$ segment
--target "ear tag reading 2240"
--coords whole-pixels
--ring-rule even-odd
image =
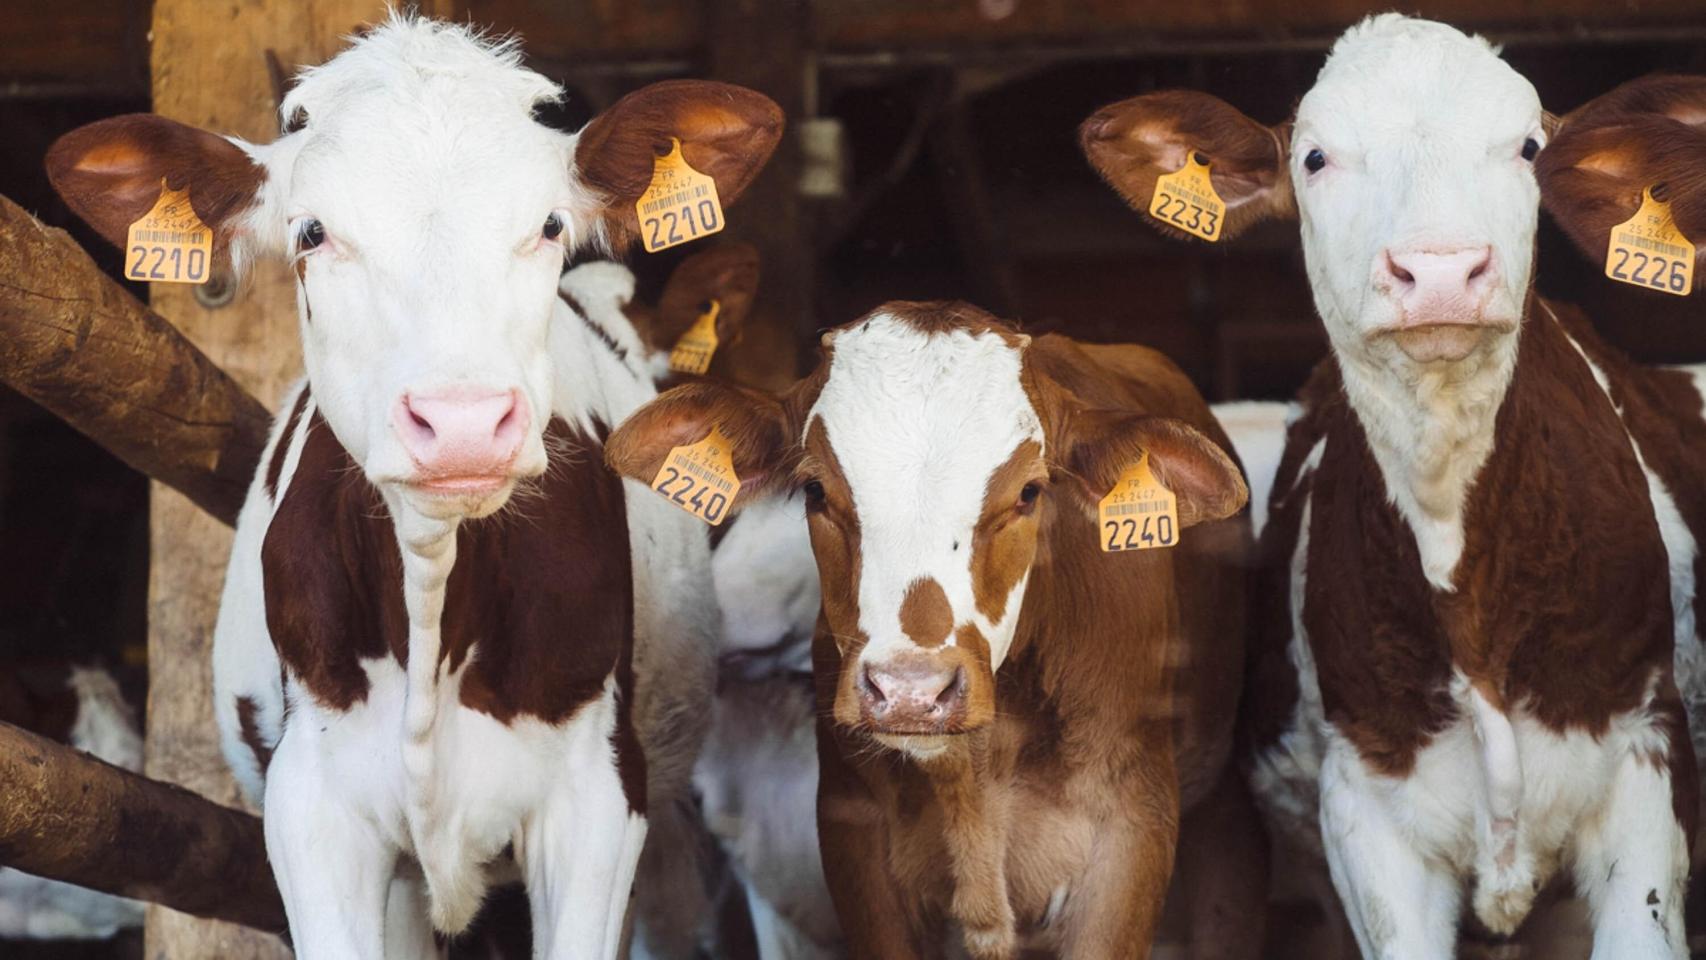
[[[1138,461],[1124,470],[1111,490],[1100,502],[1098,511],[1101,548],[1104,552],[1119,552],[1172,546],[1178,543],[1178,522],[1175,495],[1160,484],[1150,470],[1147,450]]]
[[[660,493],[680,508],[714,526],[722,522],[741,485],[732,463],[732,444],[722,433],[719,426],[714,426],[709,435],[697,443],[672,448],[650,488]]]
[[[1693,276],[1696,254],[1695,247],[1676,226],[1669,203],[1656,199],[1650,187],[1643,192],[1643,203],[1632,218],[1612,228],[1605,267],[1606,275],[1615,280],[1680,296],[1687,296],[1693,288]]]
[[[679,140],[672,137],[670,154],[655,158],[653,176],[649,186],[636,203],[636,213],[641,225],[641,239],[646,252],[655,253],[722,230],[724,226],[723,214],[714,179],[693,169],[683,157]]]
[[[702,375],[706,373],[719,342],[716,331],[716,321],[720,312],[720,301],[714,299],[709,302],[708,308],[678,340],[673,347],[669,357],[669,368],[675,372],[694,375]]]
[[[1208,241],[1215,242],[1220,238],[1226,207],[1212,185],[1209,167],[1198,152],[1192,151],[1187,154],[1185,166],[1178,171],[1158,177],[1149,210],[1157,220]]]
[[[187,191],[170,190],[163,178],[159,197],[152,209],[129,226],[124,273],[127,279],[172,283],[203,283],[208,279],[212,250],[212,232],[195,213]]]

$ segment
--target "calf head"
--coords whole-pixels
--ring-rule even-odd
[[[564,255],[577,246],[623,247],[637,228],[633,204],[651,180],[654,158],[678,139],[688,163],[714,178],[725,203],[737,197],[767,159],[781,132],[780,110],[764,96],[728,85],[688,80],[654,84],[624,98],[578,133],[568,136],[534,121],[533,108],[562,94],[555,84],[522,66],[516,45],[490,42],[462,26],[395,15],[324,65],[306,70],[281,105],[285,133],[267,146],[221,137],[154,115],[127,115],[80,128],[56,142],[47,159],[51,180],[75,211],[115,243],[152,206],[164,185],[183,191],[216,238],[215,258],[239,265],[251,256],[283,256],[295,270],[305,364],[319,408],[339,441],[375,484],[431,517],[478,516],[502,507],[518,479],[540,474],[547,465],[542,433],[551,417],[552,367],[545,343]]]
[[[1697,257],[1706,254],[1706,77],[1653,76],[1631,81],[1567,114],[1536,164],[1543,204],[1576,246],[1596,265],[1605,259],[1612,228],[1630,219],[1640,207],[1646,190],[1654,188],[1657,198],[1668,201],[1677,226],[1696,246]]]
[[[1292,121],[1268,128],[1209,95],[1181,91],[1143,96],[1102,109],[1081,126],[1081,141],[1092,164],[1135,206],[1146,211],[1157,177],[1182,167],[1186,151],[1196,151],[1209,161],[1215,187],[1228,204],[1224,234],[1229,237],[1266,216],[1298,216],[1314,300],[1340,359],[1415,380],[1424,369],[1513,355],[1530,279],[1539,197],[1533,164],[1546,139],[1538,94],[1487,42],[1438,23],[1385,14],[1369,18],[1342,35]]]
[[[919,757],[933,756],[946,748],[946,736],[980,728],[995,716],[994,676],[1013,646],[1032,569],[1056,525],[1081,524],[1084,543],[1093,542],[1095,505],[1145,451],[1160,480],[1177,495],[1181,526],[1231,515],[1245,500],[1237,467],[1211,442],[1179,421],[1085,407],[1070,391],[1029,363],[1030,338],[965,304],[894,302],[825,335],[817,370],[779,395],[705,380],[679,387],[637,411],[610,437],[607,462],[627,476],[650,483],[671,448],[700,441],[716,426],[732,441],[734,466],[743,483],[733,507],[758,497],[796,489],[803,496],[822,586],[822,621],[839,655],[833,720]]]

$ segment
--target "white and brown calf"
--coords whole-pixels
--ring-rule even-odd
[[[817,372],[780,395],[708,382],[679,387],[641,410],[612,435],[607,457],[628,477],[652,477],[669,448],[701,439],[717,424],[734,442],[734,466],[744,482],[736,506],[788,488],[803,492],[824,603],[814,647],[819,746],[818,829],[831,891],[852,956],[889,960],[936,955],[951,935],[975,957],[1011,957],[1033,947],[1073,957],[1127,956],[1150,943],[1172,872],[1181,809],[1213,819],[1217,842],[1238,851],[1236,877],[1185,874],[1194,912],[1222,934],[1259,936],[1261,851],[1226,765],[1242,661],[1241,572],[1234,568],[1246,527],[1230,517],[1244,504],[1245,488],[1204,403],[1173,365],[1142,347],[1087,347],[1059,337],[1029,338],[966,304],[892,303],[827,335]],[[1101,554],[1093,507],[1127,465],[1144,455],[1178,499],[1184,547],[1122,555]],[[1197,956],[1241,955],[1236,944],[1216,954],[1200,925]]]
[[[531,110],[561,91],[520,64],[519,50],[454,25],[395,15],[324,65],[305,71],[281,107],[287,132],[268,146],[229,140],[154,116],[117,117],[67,135],[48,157],[54,184],[82,216],[117,241],[166,184],[188,191],[199,217],[216,232],[218,260],[284,255],[295,271],[307,382],[288,396],[239,521],[215,642],[216,707],[227,758],[249,793],[263,802],[267,841],[298,953],[306,958],[432,954],[434,929],[454,934],[477,913],[494,864],[510,853],[528,885],[538,956],[611,958],[619,951],[635,866],[659,879],[638,887],[641,943],[664,950],[683,934],[648,902],[692,867],[674,823],[686,821],[690,772],[709,698],[716,610],[703,529],[601,467],[603,433],[655,392],[648,375],[558,297],[558,275],[567,250],[592,245],[622,248],[636,227],[634,203],[672,139],[729,203],[760,169],[781,132],[776,105],[749,90],[690,81],[657,84],[626,97],[574,136],[535,123]]]
[[[107,670],[56,659],[0,661],[0,720],[88,753],[117,767],[140,773],[143,761],[143,743],[137,719],[114,677]],[[143,905],[135,901],[0,867],[0,940],[108,939],[123,929],[142,925]]]
[[[1698,784],[1683,701],[1700,698],[1694,574],[1700,530],[1683,522],[1701,496],[1706,437],[1699,424],[1700,394],[1685,374],[1638,369],[1600,343],[1578,311],[1534,296],[1530,277],[1548,125],[1534,91],[1486,42],[1435,23],[1382,14],[1346,32],[1291,121],[1270,129],[1208,95],[1174,92],[1141,97],[1099,111],[1081,131],[1092,162],[1125,197],[1145,207],[1157,177],[1201,152],[1227,205],[1227,236],[1266,216],[1297,216],[1314,297],[1333,350],[1304,391],[1276,478],[1263,548],[1267,571],[1249,710],[1254,784],[1273,824],[1305,846],[1320,845],[1364,957],[1388,959],[1453,957],[1463,903],[1494,933],[1514,932],[1551,879],[1567,876],[1592,907],[1596,960],[1687,956],[1682,906]]]

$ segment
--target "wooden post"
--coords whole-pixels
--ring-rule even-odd
[[[157,113],[200,127],[261,142],[277,138],[279,122],[266,56],[270,49],[287,68],[321,62],[342,47],[342,39],[360,25],[386,16],[382,0],[251,0],[212,7],[201,0],[155,0],[152,27],[152,91]],[[156,483],[152,492],[149,655],[150,677],[145,771],[152,777],[181,784],[219,803],[240,807],[242,800],[220,754],[212,710],[210,644],[231,538],[230,531],[175,491]],[[293,286],[285,267],[276,261],[256,264],[235,302],[214,311],[201,307],[189,286],[156,285],[152,302],[216,363],[265,403],[276,408],[283,389],[299,372],[301,364]],[[275,937],[153,906],[146,921],[146,953],[150,959],[282,960],[290,954]]]

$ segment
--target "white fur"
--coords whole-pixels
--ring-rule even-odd
[[[998,623],[977,611],[971,573],[974,528],[982,512],[988,479],[1026,439],[1035,442],[1046,457],[1041,421],[1020,383],[1021,351],[993,332],[975,336],[963,330],[929,335],[897,317],[879,315],[835,335],[828,377],[808,419],[820,419],[850,487],[860,527],[859,626],[868,638],[860,663],[876,663],[917,645],[901,631],[899,613],[908,588],[917,580],[933,578],[946,593],[955,625],[975,624],[989,642],[992,670],[999,667],[1012,641],[1029,571],[1012,589]]]
[[[801,498],[772,497],[744,507],[737,522],[713,553],[713,574],[724,619],[719,649],[725,654],[775,648],[785,656],[778,666],[810,671],[810,642],[820,606],[820,585]]]
[[[1296,403],[1283,403],[1267,401],[1237,401],[1212,405],[1211,410],[1229,437],[1242,464],[1249,493],[1249,506],[1253,537],[1259,537],[1267,522],[1273,483],[1284,450],[1287,428],[1297,407]]]
[[[126,928],[140,926],[144,917],[142,903],[0,867],[0,939],[105,939]],[[115,679],[102,668],[73,667],[67,684],[77,696],[77,712],[68,740],[70,745],[123,769],[140,772],[143,760],[143,743],[132,708],[125,701]]]

